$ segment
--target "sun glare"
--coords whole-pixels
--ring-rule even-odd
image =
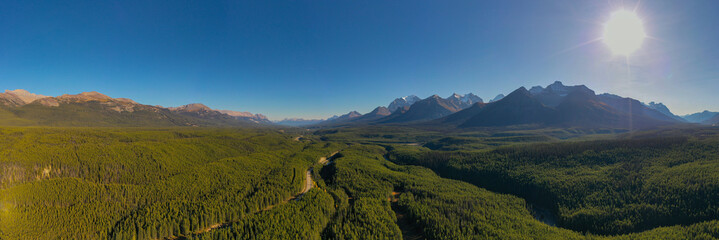
[[[604,27],[603,41],[611,50],[616,55],[622,55],[627,56],[629,55],[641,47],[642,43],[646,36],[641,19],[633,12],[625,10],[620,10],[612,13],[609,21],[605,23]]]

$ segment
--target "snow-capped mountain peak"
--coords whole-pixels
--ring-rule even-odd
[[[392,112],[393,112],[406,106],[410,106],[416,102],[421,100],[420,98],[414,95],[410,95],[404,97],[398,98],[396,99],[388,105],[388,109]]]
[[[498,94],[496,97],[489,101],[491,102],[495,102],[500,100],[504,98],[506,96],[503,94]]]

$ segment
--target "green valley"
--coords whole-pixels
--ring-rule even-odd
[[[438,132],[395,130],[394,137],[402,141],[389,141],[373,128],[351,128],[309,133],[291,128],[234,129],[230,128],[135,128],[5,128],[1,129],[0,238],[5,239],[401,239],[411,237],[426,239],[656,239],[719,238],[716,164],[719,160],[719,130],[710,128],[668,129],[643,132],[591,135],[562,139],[567,133],[554,130],[526,131],[521,139],[518,131],[463,135],[451,141]],[[556,226],[548,225],[536,217],[537,209],[546,209],[556,217]],[[303,194],[306,173],[310,173],[313,187]]]

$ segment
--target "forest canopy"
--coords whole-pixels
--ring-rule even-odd
[[[517,134],[464,135],[455,140],[429,133],[393,132],[399,142],[387,141],[386,134],[371,134],[368,129],[354,129],[365,135],[357,139],[341,131],[312,134],[288,129],[229,129],[185,128],[140,129],[85,128],[1,128],[0,134],[0,239],[7,239],[438,239],[719,239],[718,207],[719,191],[719,135],[716,129],[674,130],[635,133],[594,140],[580,138],[545,141],[541,137],[517,138]],[[540,136],[541,132],[529,132],[521,136]],[[491,141],[500,146],[486,145]]]

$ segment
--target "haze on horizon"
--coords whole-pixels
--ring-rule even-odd
[[[170,106],[199,102],[214,108],[261,113],[275,120],[292,117],[323,118],[356,110],[365,114],[377,106],[385,106],[395,98],[413,94],[422,98],[435,94],[446,97],[454,93],[475,93],[486,101],[501,93],[506,94],[519,87],[545,86],[557,80],[569,85],[583,84],[599,93],[608,92],[648,102],[662,102],[678,115],[708,110],[719,110],[716,91],[719,87],[719,50],[715,46],[719,41],[717,1],[583,1],[556,0],[552,1],[454,1],[450,3],[433,1],[377,1],[205,2],[88,1],[45,3],[18,1],[0,2],[0,80],[4,89],[25,89],[33,93],[54,96],[95,90],[113,97],[130,98],[144,104]],[[621,9],[633,10],[642,21],[649,38],[627,58],[615,55],[601,41],[603,26],[613,12]]]

